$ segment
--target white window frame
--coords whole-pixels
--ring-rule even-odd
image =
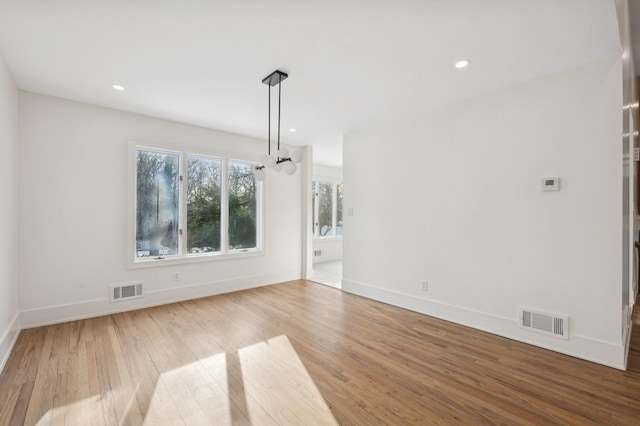
[[[311,193],[314,198],[313,225],[313,238],[316,240],[337,240],[342,239],[342,235],[337,235],[337,216],[338,194],[338,186],[342,184],[342,180],[334,178],[329,178],[320,176],[316,176],[311,180],[315,183],[316,191]],[[322,183],[327,184],[327,183],[332,185],[332,227],[330,235],[320,236],[319,233],[319,225],[318,221],[319,215],[319,185]]]
[[[238,158],[237,154],[202,152],[204,150],[184,149],[179,147],[134,141],[129,141],[130,159],[129,177],[126,181],[129,187],[128,228],[127,240],[130,241],[127,253],[128,260],[127,264],[130,269],[137,268],[200,262],[257,256],[264,255],[264,189],[263,182],[256,182],[256,247],[244,249],[229,249],[228,244],[229,207],[229,192],[228,172],[229,162],[242,163],[253,165],[259,162],[254,158]],[[178,254],[165,256],[161,258],[138,258],[136,250],[136,216],[137,212],[136,197],[136,187],[137,171],[136,154],[139,149],[179,155],[179,173],[182,178],[179,183],[179,221],[178,225],[179,235]],[[188,157],[194,157],[213,160],[220,160],[222,165],[221,180],[221,224],[220,251],[203,253],[187,253],[187,211],[186,198],[187,178],[186,174]]]
[[[220,251],[204,253],[188,253],[187,238],[181,238],[181,251],[185,257],[191,258],[201,256],[220,256],[226,254],[223,249],[227,246],[226,237],[226,232],[225,224],[228,214],[228,208],[224,210],[223,206],[228,206],[228,195],[225,190],[228,183],[226,182],[227,172],[226,174],[227,160],[223,157],[190,152],[184,153],[184,161],[181,165],[181,173],[188,171],[188,160],[190,157],[195,158],[200,158],[206,160],[216,160],[221,162],[221,198],[220,202],[221,207],[220,230]],[[188,211],[186,202],[187,176],[181,183],[185,185],[182,192],[184,195],[184,203],[181,199],[181,223],[184,224],[184,233],[179,235],[186,237],[188,232],[187,227],[187,213]]]
[[[228,249],[228,241],[229,235],[228,231],[229,227],[229,221],[228,196],[229,194],[228,189],[222,192],[223,201],[227,207],[224,211],[223,215],[225,218],[221,227],[223,230],[223,237],[220,241],[224,240],[227,248],[227,253],[233,254],[238,253],[242,254],[262,251],[263,231],[263,213],[264,209],[263,196],[263,182],[256,181],[256,187],[257,191],[256,198],[256,248]],[[227,158],[223,168],[223,179],[225,179],[225,186],[228,185],[228,166],[229,162],[249,164],[259,164],[256,162],[250,162],[245,160],[233,158]]]

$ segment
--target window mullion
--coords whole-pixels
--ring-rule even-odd
[[[221,225],[220,229],[221,235],[221,253],[229,253],[229,197],[228,193],[229,191],[228,178],[228,159],[224,159],[222,163],[221,194]]]
[[[187,178],[186,174],[187,170],[186,163],[187,157],[183,152],[180,156],[180,167],[179,172],[180,176],[179,187],[179,213],[178,211],[179,222],[178,226],[179,254],[181,257],[185,257],[187,253],[186,247],[187,235],[186,222],[187,208],[186,204]]]

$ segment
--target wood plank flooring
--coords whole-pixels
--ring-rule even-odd
[[[640,424],[640,315],[634,315],[635,328],[628,371],[622,372],[341,292],[336,289],[305,281],[293,282],[158,307],[22,331],[0,381],[0,425],[238,425],[481,424],[614,424],[625,425]]]

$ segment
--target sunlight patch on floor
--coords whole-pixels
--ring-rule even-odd
[[[91,413],[100,411],[102,403],[99,395],[95,395],[61,406],[52,408],[40,418],[36,425],[41,426],[56,424],[91,424]]]
[[[242,369],[243,385],[245,390],[247,407],[253,421],[260,419],[266,412],[279,424],[329,425],[338,423],[289,340],[284,334],[265,341],[240,349],[238,353]]]
[[[145,425],[183,423],[197,425],[210,424],[215,420],[215,424],[226,425],[232,424],[232,405],[227,394],[227,372],[225,354],[221,353],[162,373],[158,380],[149,403],[144,421]]]
[[[109,381],[111,388],[108,392],[87,397],[77,394],[73,385],[69,387],[72,393],[52,402],[53,408],[47,411],[35,423],[39,425],[68,424],[132,424],[155,425],[176,424],[199,425],[253,425],[270,424],[309,425],[338,425],[337,421],[286,335],[281,335],[252,345],[206,357],[157,374],[157,370],[150,369],[141,375],[130,375],[116,350],[116,368],[90,385],[97,387],[102,385],[101,380]]]

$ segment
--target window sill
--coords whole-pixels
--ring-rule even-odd
[[[316,242],[336,242],[341,241],[343,240],[343,236],[329,236],[327,237],[317,237],[313,238],[313,241]]]
[[[171,257],[160,259],[151,258],[143,260],[136,260],[129,263],[128,269],[136,269],[167,266],[220,261],[229,260],[236,260],[261,256],[264,255],[264,250],[258,249],[254,249],[246,251],[234,251],[224,254],[216,253],[194,254],[178,257]]]

